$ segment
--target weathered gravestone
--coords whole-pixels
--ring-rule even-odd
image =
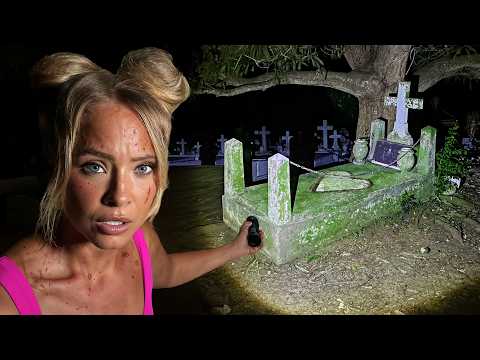
[[[261,135],[261,143],[259,151],[255,152],[255,155],[260,156],[262,156],[269,155],[267,141],[267,137],[270,133],[271,132],[266,130],[266,126],[262,126],[261,131],[255,130],[254,133],[256,135]]]
[[[322,143],[318,145],[317,149],[314,156],[314,168],[321,166],[338,163],[344,160],[342,157],[342,150],[338,144],[338,140],[344,137],[338,134],[336,129],[335,131],[332,126],[328,126],[327,120],[323,120],[323,126],[317,126],[317,130],[322,131]],[[333,139],[333,144],[330,149],[328,140],[329,138]],[[333,135],[328,135],[328,130],[333,130]],[[314,135],[319,138],[316,132]]]
[[[226,140],[223,133],[220,137],[217,141],[219,144],[219,150],[217,154],[216,155],[215,165],[218,166],[223,166],[224,164],[224,145]]]
[[[169,154],[168,159],[169,166],[197,166],[201,165],[201,161],[199,158],[199,150],[201,145],[197,141],[197,144],[193,147],[194,151],[191,153],[186,153],[185,148],[186,142],[183,138],[175,144],[180,145],[180,150],[178,154]]]
[[[408,109],[423,109],[423,99],[409,98],[408,97],[410,89],[410,82],[399,82],[397,97],[385,97],[385,105],[389,106],[394,105],[396,106],[396,115],[394,129],[388,136],[388,141],[399,143],[403,143],[407,145],[413,145],[413,140],[408,131]]]
[[[411,171],[402,172],[367,162],[363,165],[345,164],[332,167],[317,174],[313,173],[303,174],[299,178],[295,201],[292,210],[290,195],[289,159],[277,153],[268,159],[268,183],[245,187],[243,171],[242,144],[234,138],[225,144],[225,191],[222,197],[223,221],[236,232],[248,215],[256,215],[265,234],[264,253],[276,264],[287,263],[301,256],[318,254],[331,242],[341,238],[345,234],[353,232],[383,216],[389,216],[401,210],[401,195],[407,192],[412,194],[419,200],[429,199],[433,192],[433,175],[435,167],[435,152],[436,130],[430,126],[422,129],[416,165]],[[336,184],[330,180],[344,172],[345,186],[331,191]],[[319,190],[322,178],[327,180]]]

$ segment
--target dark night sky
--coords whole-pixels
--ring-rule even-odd
[[[218,137],[222,132],[227,136],[232,136],[235,128],[241,127],[250,132],[266,125],[272,131],[275,139],[286,130],[293,131],[295,126],[312,129],[325,118],[337,129],[344,127],[354,136],[358,111],[354,109],[355,114],[347,114],[336,107],[328,95],[332,90],[319,87],[283,86],[272,88],[264,92],[255,92],[232,97],[217,98],[211,95],[193,96],[174,113],[173,122],[172,142],[184,137],[190,144],[210,136]],[[0,47],[0,82],[2,83],[0,101],[2,112],[2,139],[0,147],[4,158],[0,173],[0,178],[30,175],[31,171],[28,164],[28,159],[38,152],[39,140],[35,113],[28,84],[28,70],[42,56],[59,51],[69,51],[83,54],[99,65],[111,71],[115,71],[125,53],[131,50],[147,46],[154,46],[166,49],[172,54],[176,65],[186,74],[190,74],[192,70],[192,58],[198,54],[199,45],[142,41],[114,42],[105,40],[92,45],[85,42],[41,45],[22,42],[6,44]],[[461,117],[469,110],[478,110],[479,87],[475,85],[473,93],[467,89],[467,85],[457,84],[439,84],[422,95],[430,98],[434,93],[441,94],[445,106],[452,113]],[[411,127],[411,132],[414,137],[418,136],[419,129],[427,124],[425,116],[428,112],[410,111],[409,116]]]

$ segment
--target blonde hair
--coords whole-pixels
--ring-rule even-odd
[[[170,138],[172,113],[190,95],[190,89],[187,81],[180,71],[174,66],[171,55],[161,49],[147,48],[129,52],[123,59],[117,74],[113,74],[98,67],[94,70],[90,67],[71,76],[65,75],[58,101],[58,106],[53,127],[55,141],[53,146],[56,151],[55,168],[40,205],[40,214],[37,224],[37,232],[40,232],[45,240],[53,244],[56,230],[64,208],[65,196],[75,148],[82,118],[87,115],[95,104],[113,101],[124,105],[135,111],[149,134],[157,160],[157,192],[146,219],[152,221],[159,210],[163,193],[168,185],[168,149]],[[54,71],[52,76],[58,79],[62,78],[62,71]],[[42,74],[45,83],[49,82],[48,77]],[[48,63],[43,68],[51,68]],[[64,69],[72,68],[65,64]]]
[[[52,87],[57,87],[63,84],[73,76],[86,73],[87,72],[100,70],[102,69],[86,57],[79,54],[68,52],[60,52],[45,56],[41,59],[32,67],[30,76],[32,88],[37,89]]]

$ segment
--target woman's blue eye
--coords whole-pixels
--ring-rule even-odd
[[[153,171],[152,166],[145,164],[141,165],[136,168],[138,174],[145,175],[151,173]]]
[[[105,173],[104,169],[99,165],[94,163],[89,163],[91,164],[85,164],[83,168],[85,172],[93,174],[96,173]]]

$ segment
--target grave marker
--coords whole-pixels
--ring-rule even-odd
[[[322,145],[324,149],[328,149],[328,130],[332,130],[333,128],[333,126],[327,126],[327,120],[323,120],[323,126],[317,126],[317,130],[318,130],[322,131],[323,135],[323,143]]]
[[[408,98],[410,87],[410,82],[399,82],[397,97],[385,97],[384,105],[389,106],[396,105],[396,116],[393,131],[387,136],[387,140],[404,144],[411,145],[413,144],[413,140],[408,131],[408,109],[423,109],[423,99],[412,98]]]
[[[180,155],[184,155],[185,153],[185,145],[187,144],[183,138],[182,137],[181,141],[177,141],[176,144],[181,145],[181,148],[179,156]]]
[[[269,133],[271,132],[266,130],[266,126],[262,126],[262,127],[261,131],[255,130],[254,133],[256,135],[261,135],[262,142],[261,143],[260,149],[258,153],[261,154],[266,154],[268,153],[267,142],[267,135],[271,134]]]

